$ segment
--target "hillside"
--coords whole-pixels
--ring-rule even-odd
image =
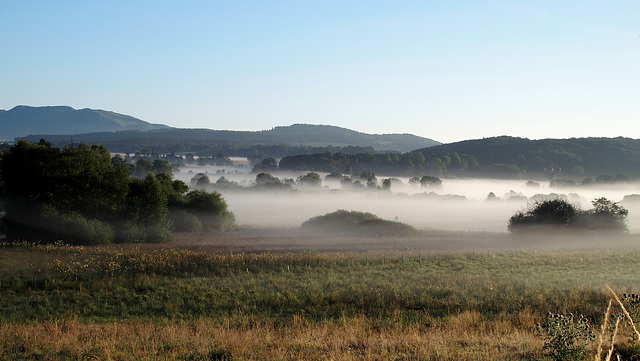
[[[563,177],[577,179],[584,177],[596,177],[600,175],[610,175],[627,174],[633,177],[640,177],[640,140],[620,137],[616,138],[580,138],[531,140],[524,138],[502,136],[475,140],[470,140],[424,148],[416,150],[425,156],[429,165],[436,168],[440,167],[444,174],[453,175],[471,173],[478,175],[484,173],[490,174],[501,173],[505,176],[545,175],[554,174]],[[461,163],[456,160],[463,155],[467,158],[472,157],[477,161],[475,168]]]
[[[281,145],[285,147],[345,147],[370,148],[376,151],[386,151],[405,152],[413,149],[442,144],[430,139],[408,134],[396,134],[372,135],[334,126],[322,125],[310,125],[296,124],[289,126],[284,126],[265,131],[242,131],[199,129],[189,129],[169,128],[144,131],[127,131],[112,133],[103,132],[97,133],[74,134],[73,138],[84,142],[102,144],[112,151],[121,152],[133,152],[143,149],[161,153],[191,151],[206,151],[227,153],[231,150],[249,146],[266,146]],[[69,137],[41,133],[26,138],[32,141],[36,141],[43,137],[54,144],[62,145],[69,142]],[[289,154],[285,152],[277,155]]]
[[[17,106],[7,111],[0,111],[0,140],[12,140],[18,137],[24,137],[31,134],[71,135],[75,134],[97,132],[111,132],[127,130],[147,130],[169,128],[164,125],[152,124],[133,117],[104,110],[84,109],[77,110],[67,106],[51,106],[39,107]]]
[[[267,134],[271,137],[276,137],[280,139],[284,142],[286,140],[293,141],[297,139],[297,143],[300,143],[311,146],[325,146],[329,145],[338,146],[356,146],[365,147],[370,146],[379,151],[398,151],[405,152],[414,149],[413,144],[421,144],[421,147],[428,147],[442,143],[410,134],[369,134],[357,132],[349,129],[333,126],[323,125],[295,124],[287,127],[277,127],[269,131],[263,132]]]

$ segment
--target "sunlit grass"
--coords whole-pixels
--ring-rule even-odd
[[[640,288],[637,266],[640,250],[543,251],[493,250],[439,253],[396,251],[370,253],[274,252],[211,251],[200,241],[180,245],[66,248],[62,245],[49,249],[26,244],[0,247],[0,316],[4,354],[36,355],[48,352],[72,358],[125,354],[163,355],[165,359],[204,359],[212,354],[231,355],[235,359],[370,359],[377,355],[402,355],[407,359],[487,359],[542,358],[541,347],[533,326],[549,312],[584,314],[593,325],[600,323],[610,295],[603,285],[609,284],[618,292],[634,292]],[[124,339],[125,333],[156,346],[144,350]],[[163,338],[157,334],[163,332],[175,336]]]

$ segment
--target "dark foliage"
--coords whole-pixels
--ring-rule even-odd
[[[292,190],[292,185],[282,181],[278,178],[268,173],[263,172],[256,175],[255,186],[253,186],[257,189],[280,190]]]
[[[322,182],[321,178],[318,173],[312,172],[307,173],[307,174],[299,176],[296,181],[299,184],[304,187],[320,187]]]
[[[282,170],[326,172],[334,172],[342,174],[352,174],[354,175],[366,173],[371,174],[375,173],[388,174],[404,174],[408,175],[421,174],[429,171],[425,158],[421,153],[411,152],[401,154],[397,153],[374,154],[368,153],[352,154],[323,152],[325,153],[295,155],[282,158],[279,164],[279,169]],[[439,173],[439,169],[434,169],[433,174]]]
[[[628,211],[623,207],[605,198],[600,198],[593,201],[593,209],[586,211],[581,210],[564,199],[555,198],[536,202],[525,211],[519,211],[509,219],[508,228],[510,232],[526,232],[564,229],[594,231],[623,232],[627,231],[626,222]]]
[[[440,178],[433,176],[423,176],[419,181],[421,186],[424,187],[441,187],[442,185],[442,181]]]
[[[76,244],[101,244],[113,242],[164,242],[171,239],[171,221],[167,218],[169,210],[181,210],[192,213],[198,222],[181,212],[172,213],[179,229],[196,231],[204,226],[210,229],[223,229],[229,227],[234,220],[220,194],[200,191],[196,194],[187,193],[188,187],[184,182],[172,180],[170,169],[164,161],[140,162],[135,166],[150,170],[143,178],[131,178],[128,174],[129,166],[117,160],[112,162],[108,151],[103,146],[73,145],[59,149],[44,141],[34,144],[22,140],[2,154],[0,166],[1,185],[0,190],[4,213],[0,223],[8,240],[22,240],[48,242],[63,241]]]
[[[229,210],[220,193],[216,192],[209,192],[202,190],[194,190],[185,195],[186,202],[182,208],[192,214],[196,215],[202,224],[205,230],[226,230],[235,225],[235,216]]]

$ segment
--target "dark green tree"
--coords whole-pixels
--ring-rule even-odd
[[[202,222],[197,216],[218,218],[217,222],[226,226],[233,225],[233,215],[227,211],[226,204],[219,194],[212,194],[207,196],[215,207],[204,207],[193,194],[188,197],[188,187],[184,182],[172,179],[171,174],[164,171],[155,176],[150,171],[142,178],[131,178],[128,174],[128,165],[120,160],[112,161],[109,152],[103,146],[74,145],[59,149],[44,141],[33,143],[22,140],[2,154],[0,161],[0,196],[5,211],[0,223],[7,239],[49,242],[62,241],[81,244],[99,244],[113,242],[163,242],[171,239],[170,228],[171,223],[167,217],[169,210],[179,211],[183,224],[192,223]],[[187,212],[191,208],[197,209],[198,216]],[[207,219],[211,227],[222,228]],[[160,168],[166,169],[160,161]],[[138,162],[144,167],[145,162]]]
[[[139,178],[144,178],[147,174],[152,173],[154,169],[153,164],[152,162],[145,158],[141,158],[136,161],[135,172],[135,176]]]
[[[382,189],[386,191],[391,191],[392,181],[392,179],[388,178],[386,179],[384,179],[382,183]]]
[[[167,203],[167,197],[162,187],[153,174],[149,173],[144,179],[133,178],[129,184],[130,191],[126,198],[126,206],[124,226],[122,229],[126,232],[119,232],[116,239],[121,242],[127,241],[150,242],[165,242],[171,240],[170,227],[167,217],[168,210]]]
[[[204,190],[195,190],[186,194],[186,202],[184,210],[198,217],[205,230],[227,230],[235,225],[235,217],[233,213],[229,211],[226,203],[219,192],[208,192]]]
[[[305,175],[299,176],[297,179],[297,183],[303,186],[308,187],[320,187],[322,182],[321,178],[318,173],[312,172],[310,172]]]
[[[616,203],[604,198],[599,198],[592,201],[593,209],[584,212],[564,199],[551,199],[537,202],[526,211],[519,211],[509,219],[508,229],[513,232],[568,229],[586,231],[627,232],[626,219],[628,215],[628,210]]]
[[[171,165],[168,161],[161,159],[157,159],[152,162],[153,170],[153,171],[155,175],[162,174],[167,174],[171,176],[173,175]]]
[[[0,166],[0,173],[2,181],[1,193],[6,212],[2,223],[8,239],[27,239],[35,241],[52,241],[69,238],[60,225],[70,221],[68,229],[73,229],[72,223],[78,226],[74,242],[84,234],[88,243],[92,239],[99,243],[108,242],[112,237],[106,235],[98,236],[87,233],[93,227],[98,233],[103,227],[99,223],[112,221],[121,210],[124,199],[128,191],[127,183],[129,178],[125,166],[113,167],[109,153],[104,147],[81,144],[66,147],[61,150],[44,141],[35,144],[22,139],[4,154]]]
[[[628,231],[626,224],[628,214],[628,210],[617,203],[609,200],[606,198],[602,197],[596,199],[591,202],[593,206],[591,210],[584,212],[578,215],[571,225],[576,228],[594,231],[623,232]]]
[[[442,185],[442,181],[440,178],[433,176],[423,176],[420,180],[420,185],[423,187],[441,187]]]
[[[508,228],[511,232],[518,232],[536,229],[543,227],[564,227],[568,225],[579,212],[578,208],[567,201],[562,199],[551,199],[534,203],[527,211],[520,211],[515,214],[509,219]]]

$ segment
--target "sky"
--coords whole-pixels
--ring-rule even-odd
[[[584,137],[640,137],[640,1],[628,1],[375,1],[251,1],[245,0],[223,1],[36,1],[0,0],[0,109],[8,110],[18,105],[40,106],[57,105],[108,110],[175,127],[232,130],[265,130],[297,123],[334,125],[372,134],[410,133],[446,143],[504,135],[534,139]]]

